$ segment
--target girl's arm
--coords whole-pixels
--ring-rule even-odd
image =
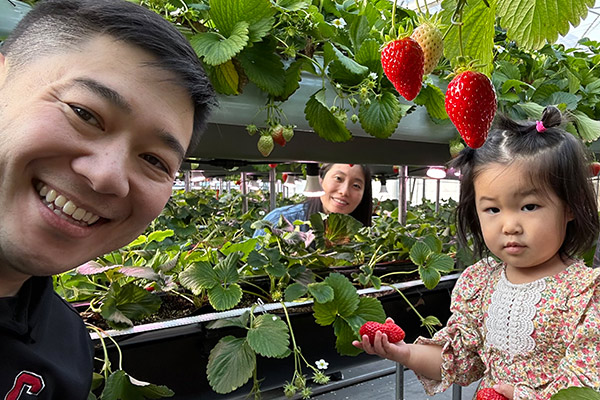
[[[437,345],[415,344],[407,344],[403,341],[396,343],[389,343],[387,335],[378,331],[375,336],[373,345],[371,345],[367,335],[362,336],[362,342],[354,341],[353,345],[364,350],[366,353],[376,355],[400,363],[413,371],[430,379],[441,381],[442,347]]]

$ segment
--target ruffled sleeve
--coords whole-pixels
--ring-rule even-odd
[[[433,344],[442,346],[442,381],[432,380],[417,374],[424,387],[427,394],[432,395],[442,392],[454,383],[465,386],[481,378],[486,370],[479,353],[483,347],[483,339],[482,326],[483,322],[482,309],[483,294],[490,292],[488,288],[493,287],[500,270],[498,264],[492,259],[482,260],[466,269],[458,279],[452,294],[451,310],[452,314],[445,327],[436,333],[431,339],[420,337],[414,342],[418,344]]]

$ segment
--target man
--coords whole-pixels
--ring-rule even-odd
[[[173,180],[187,151],[196,143],[214,101],[214,93],[193,50],[183,36],[159,15],[124,0],[48,0],[40,3],[23,19],[0,48],[0,225],[0,399],[86,399],[91,385],[92,353],[88,334],[79,316],[52,291],[51,275],[63,272],[98,256],[122,247],[138,236],[161,211],[171,194]]]

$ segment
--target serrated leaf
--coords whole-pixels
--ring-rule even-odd
[[[551,400],[600,400],[600,393],[591,388],[575,387],[571,387],[562,389],[552,395]]]
[[[441,272],[446,273],[451,272],[454,268],[455,264],[453,258],[446,254],[433,253],[429,256],[427,262],[427,268],[433,268]]]
[[[580,97],[570,93],[560,91],[554,93],[542,104],[547,105],[557,105],[564,104],[567,110],[572,110],[576,109],[579,101]]]
[[[546,104],[547,99],[554,93],[560,91],[560,88],[554,84],[546,83],[540,85],[531,96],[531,101],[537,103],[542,104]]]
[[[442,325],[438,318],[434,316],[426,316],[422,322],[421,326],[442,326]]]
[[[228,242],[224,244],[221,248],[221,253],[225,255],[230,254],[234,252],[241,252],[244,256],[240,259],[244,260],[256,247],[258,239],[254,238],[249,239],[238,242]]]
[[[179,279],[182,286],[192,291],[195,295],[199,295],[203,289],[209,289],[219,284],[220,282],[219,278],[214,270],[212,265],[209,262],[201,261],[192,264],[179,274]]]
[[[215,90],[219,93],[227,95],[235,95],[239,94],[239,74],[231,60],[227,62],[216,66],[212,66],[205,64],[204,66],[208,76]]]
[[[230,327],[247,328],[250,314],[250,311],[245,311],[241,315],[237,317],[224,319],[220,319],[210,322],[205,326],[209,329],[217,329],[226,327]]]
[[[333,289],[327,283],[323,282],[319,282],[317,283],[313,283],[309,284],[307,289],[317,303],[323,303],[334,300],[334,293]]]
[[[544,107],[534,102],[526,102],[524,103],[520,103],[516,105],[518,107],[524,111],[528,118],[538,119],[541,118],[541,115],[544,109]]]
[[[350,242],[358,232],[362,226],[362,223],[351,216],[347,214],[329,213],[325,225],[324,237],[332,244],[346,244]]]
[[[338,48],[329,42],[324,45],[325,51],[331,51],[335,60],[339,61],[341,65],[345,68],[348,73],[355,75],[361,79],[365,77],[369,73],[369,69],[365,66],[358,63],[356,61],[342,53]]]
[[[419,267],[419,273],[420,277],[423,282],[425,287],[430,290],[436,287],[440,280],[441,276],[439,271],[434,268],[428,267]]]
[[[340,355],[354,356],[362,352],[361,350],[352,345],[352,341],[356,339],[355,331],[351,327],[344,319],[338,318],[334,324],[334,333],[336,337],[336,349]]]
[[[600,138],[600,121],[597,121],[590,118],[587,115],[580,111],[573,111],[571,114],[573,118],[577,128],[578,133],[585,142],[592,142]]]
[[[139,381],[131,377],[124,370],[119,370],[112,373],[107,379],[101,395],[102,400],[135,400],[156,399],[168,397],[172,397],[175,393],[165,386],[159,386],[145,382]]]
[[[227,254],[226,258],[215,265],[214,270],[220,282],[224,284],[231,283],[239,281],[239,274],[237,269],[238,263],[241,258],[241,253],[237,252]]]
[[[410,248],[409,256],[412,262],[418,266],[424,266],[427,258],[432,252],[428,245],[423,242],[419,241]]]
[[[480,71],[488,75],[491,74],[493,67],[493,54],[495,30],[496,6],[496,2],[489,2],[490,8],[482,1],[468,3],[463,12],[462,41],[463,55],[478,61],[477,65],[483,65]],[[452,27],[444,40],[444,55],[451,63],[454,68],[456,65],[457,58],[460,54],[460,40],[457,27]],[[456,1],[444,1],[444,23],[450,25],[450,19],[456,7]]]
[[[287,325],[284,321],[271,314],[265,314],[257,317],[254,322],[247,335],[247,341],[251,348],[257,353],[266,357],[280,357],[288,352],[289,340],[289,333]]]
[[[248,78],[262,90],[274,96],[278,96],[283,94],[285,86],[285,72],[283,64],[276,52],[276,47],[274,42],[270,41],[263,41],[246,48],[238,57],[238,58]]]
[[[415,104],[425,106],[430,116],[435,119],[440,120],[447,119],[449,118],[445,109],[445,96],[441,89],[434,85],[424,84],[416,98],[413,100]]]
[[[160,277],[152,268],[148,267],[119,267],[119,272],[127,276],[157,281]]]
[[[203,59],[205,63],[215,66],[222,64],[230,60],[244,49],[249,42],[248,29],[248,23],[244,21],[240,21],[235,26],[230,36],[225,37],[214,32],[204,32],[195,35],[189,40],[197,55]]]
[[[382,304],[378,299],[369,297],[360,297],[359,305],[355,313],[358,316],[362,319],[359,323],[358,327],[354,327],[357,334],[359,329],[365,321],[374,321],[382,323],[385,321],[386,317],[385,311]]]
[[[588,8],[594,6],[594,0],[498,0],[498,14],[500,18],[500,25],[507,30],[507,37],[517,43],[519,47],[528,50],[538,50],[546,43],[555,43],[559,35],[567,35],[571,25],[576,26],[587,16]]]
[[[161,242],[165,239],[174,235],[174,231],[170,229],[166,230],[164,230],[154,231],[149,234],[147,238],[147,243],[154,242]]]
[[[264,255],[255,250],[253,250],[249,255],[247,261],[248,265],[255,268],[259,268],[263,267],[269,263],[269,259]]]
[[[343,317],[352,315],[358,307],[359,303],[359,296],[356,290],[350,281],[345,277],[338,273],[332,273],[324,280],[334,291],[334,300],[324,303],[314,303],[313,308],[315,320],[319,324],[324,326],[329,325],[334,322],[335,318],[339,315]]]
[[[307,9],[311,4],[311,0],[277,0],[275,3],[276,7],[280,9],[285,11],[292,12]]]
[[[288,302],[296,300],[303,296],[307,294],[308,288],[304,285],[296,282],[287,286],[284,292],[284,299]]]
[[[401,119],[406,113],[410,106],[402,107],[397,97],[388,91],[384,91],[378,96],[370,96],[370,105],[366,102],[361,102],[358,115],[361,126],[366,132],[375,137],[383,139],[389,138],[395,131]]]
[[[274,97],[276,101],[285,101],[300,87],[301,73],[303,67],[307,61],[303,58],[299,58],[293,62],[285,71],[284,80],[284,87],[282,93],[278,96]]]
[[[352,136],[348,129],[346,128],[345,123],[332,114],[326,104],[325,93],[325,89],[321,89],[310,97],[305,106],[304,113],[309,124],[320,137],[331,142],[344,142],[350,140]]]
[[[219,341],[215,347],[211,350],[207,367],[207,375],[210,385],[215,392],[222,394],[230,393],[246,383],[252,375],[256,365],[256,355],[247,342],[245,338],[236,338],[232,336],[226,336]]]
[[[363,41],[355,55],[356,61],[362,65],[366,66],[371,72],[375,72],[378,76],[382,76],[383,70],[380,58],[380,51],[381,43],[374,39],[368,39]]]
[[[104,319],[106,319],[113,328],[123,328],[132,325],[131,321],[138,320],[157,312],[161,305],[161,301],[159,297],[133,284],[126,284],[121,287],[118,283],[114,283],[109,289],[102,304],[100,313]]]
[[[274,22],[273,14],[276,13],[269,0],[210,0],[210,15],[212,20],[220,34],[226,37],[230,36],[239,22],[244,21],[249,25],[249,41],[254,42],[259,41],[268,34]]]
[[[218,285],[211,288],[207,292],[211,306],[217,311],[228,310],[234,307],[238,304],[241,299],[242,295],[242,289],[237,283],[233,283],[226,286]]]
[[[426,235],[422,240],[429,248],[432,252],[438,253],[442,252],[442,248],[443,246],[442,242],[438,237],[431,235]]]

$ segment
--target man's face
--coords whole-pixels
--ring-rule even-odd
[[[21,70],[11,70],[10,59],[0,59],[0,198],[0,277],[16,280],[33,275],[48,275],[63,272],[95,257],[124,246],[139,235],[161,211],[171,194],[173,180],[190,140],[193,124],[193,104],[186,91],[174,83],[171,73],[146,64],[155,60],[142,50],[106,37],[98,37],[88,42],[81,50],[47,56],[31,63]]]

